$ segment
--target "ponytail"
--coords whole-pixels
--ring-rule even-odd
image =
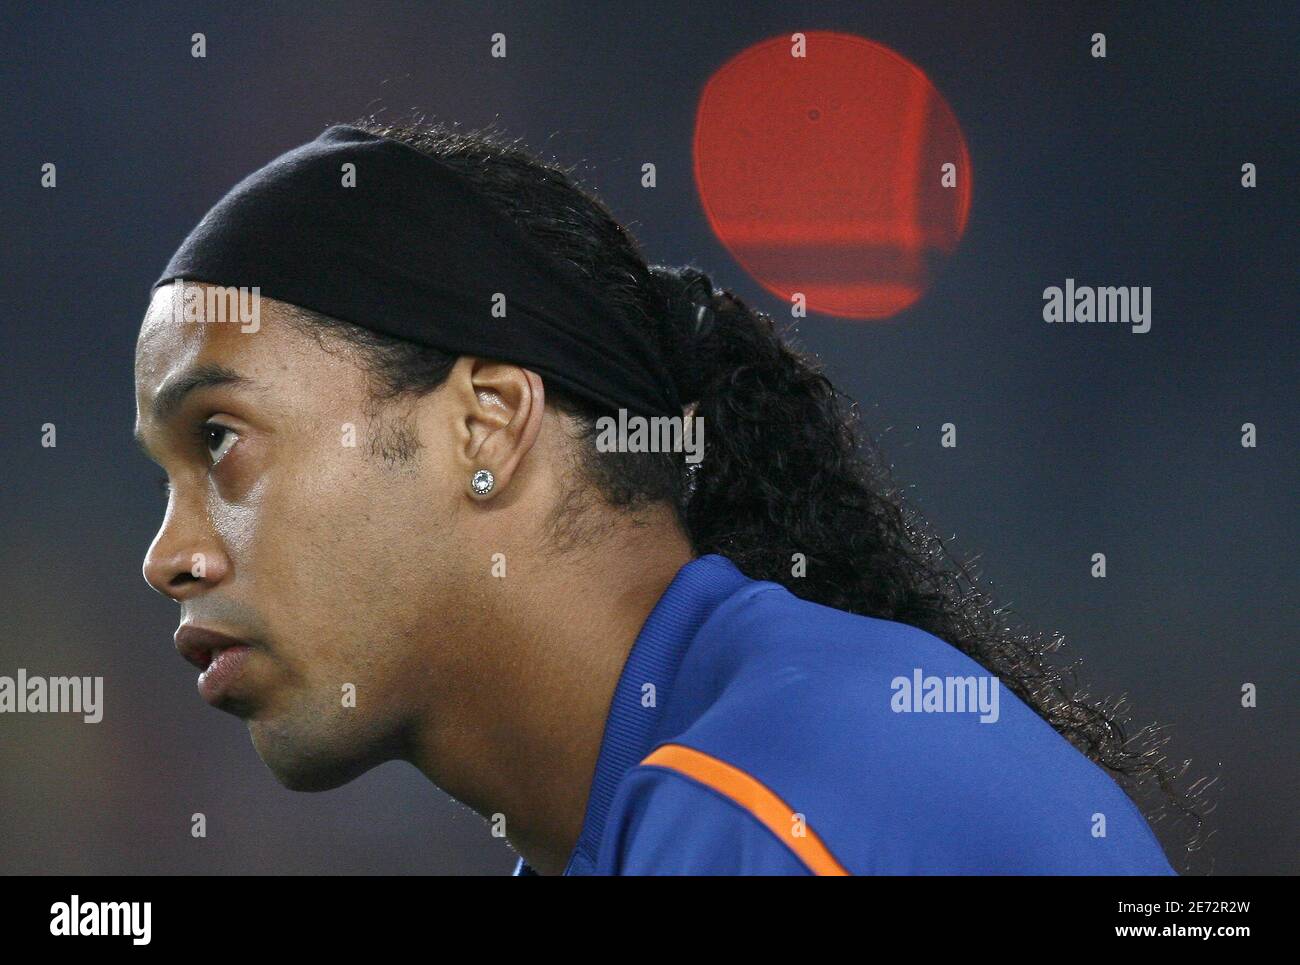
[[[704,418],[705,454],[683,510],[687,528],[696,552],[724,554],[752,578],[777,582],[799,596],[837,609],[920,625],[930,619],[942,595],[926,565],[925,541],[909,524],[898,497],[859,445],[850,403],[813,362],[786,343],[767,314],[753,310],[731,292],[713,290],[709,277],[694,269],[654,269],[667,288],[666,299],[679,338],[675,364],[683,397],[694,401],[693,414]]]

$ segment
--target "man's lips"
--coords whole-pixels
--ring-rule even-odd
[[[218,707],[235,686],[252,649],[252,644],[207,628],[187,625],[178,629],[175,635],[176,647],[183,656],[202,671],[197,682],[199,693],[208,703]]]
[[[184,658],[201,670],[206,670],[220,651],[233,647],[250,647],[249,642],[203,627],[192,625],[184,625],[177,630],[174,636],[176,648]]]

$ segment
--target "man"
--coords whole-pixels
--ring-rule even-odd
[[[363,123],[333,128],[244,179],[192,231],[157,283],[136,346],[137,437],[168,474],[167,514],[145,560],[146,581],[181,605],[177,649],[202,669],[198,687],[207,701],[246,720],[257,753],[290,789],[331,789],[392,758],[410,761],[442,789],[500,826],[522,856],[521,873],[1171,873],[1142,815],[1096,761],[1136,781],[1155,773],[1150,758],[1127,749],[1104,708],[1073,696],[1029,641],[1002,632],[939,565],[856,442],[833,387],[775,334],[769,321],[695,271],[652,270],[606,209],[557,169],[484,135]],[[686,441],[704,432],[703,461],[691,461]],[[647,446],[645,426],[676,446]]]

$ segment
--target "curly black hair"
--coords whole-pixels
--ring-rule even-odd
[[[599,535],[585,526],[583,508],[592,497],[629,512],[649,504],[669,503],[698,554],[722,553],[750,578],[777,582],[802,598],[849,612],[910,624],[943,639],[982,665],[1078,749],[1111,773],[1155,825],[1170,817],[1184,827],[1176,865],[1187,871],[1205,840],[1206,780],[1180,788],[1189,761],[1175,771],[1165,758],[1165,730],[1152,724],[1126,737],[1124,700],[1092,699],[1079,688],[1075,665],[1061,666],[1049,658],[1064,644],[1061,635],[1019,630],[982,590],[968,563],[959,562],[904,498],[874,440],[859,429],[857,406],[829,381],[814,361],[794,348],[769,317],[713,283],[700,269],[649,265],[629,232],[567,166],[542,158],[490,128],[471,131],[421,119],[389,124],[373,116],[347,122],[370,133],[398,140],[451,166],[555,256],[574,266],[612,308],[653,334],[693,412],[710,428],[705,461],[690,466],[674,453],[597,451],[597,421],[607,411],[548,385],[547,402],[572,417],[576,482],[550,518],[553,546],[560,549]],[[301,309],[294,321],[306,333],[328,333],[362,350],[378,403],[431,391],[444,381],[456,357]],[[387,426],[374,448],[388,460],[401,462],[419,444],[399,427]],[[795,553],[806,562],[795,577]]]

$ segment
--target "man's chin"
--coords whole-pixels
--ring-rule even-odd
[[[256,720],[248,720],[248,727],[255,750],[280,784],[291,791],[316,792],[335,789],[348,783],[379,764],[380,760],[362,756],[353,756],[338,753],[338,748],[331,748],[328,740],[312,742],[288,738],[277,728]]]

